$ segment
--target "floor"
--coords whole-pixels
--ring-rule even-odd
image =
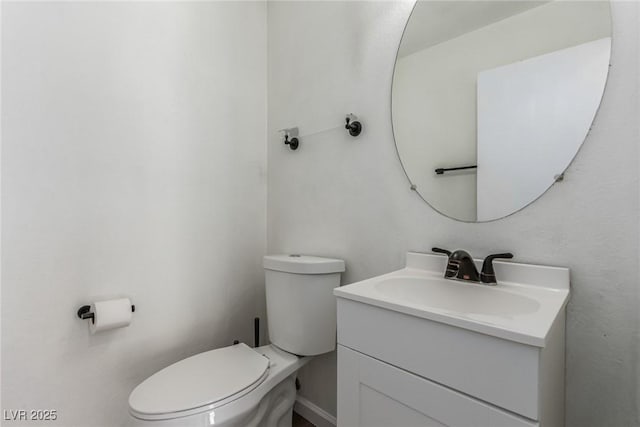
[[[315,427],[313,424],[295,412],[293,412],[293,418],[292,427]]]

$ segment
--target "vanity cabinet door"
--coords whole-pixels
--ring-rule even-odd
[[[530,427],[539,426],[536,422],[505,412],[492,406],[375,359],[343,346],[338,345],[338,398],[337,419],[338,427],[423,427],[447,426],[456,427],[486,426],[497,427]]]

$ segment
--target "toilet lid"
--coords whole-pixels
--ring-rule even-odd
[[[129,398],[130,409],[140,414],[156,415],[184,411],[213,404],[240,392],[253,389],[264,380],[269,364],[269,360],[243,343],[202,353],[178,362],[165,368],[148,378],[134,389]]]

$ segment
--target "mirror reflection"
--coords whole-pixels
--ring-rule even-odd
[[[394,134],[399,156],[408,178],[422,198],[442,214],[464,221],[487,221],[501,218],[521,209],[536,199],[561,177],[585,139],[600,103],[608,73],[611,43],[610,7],[608,1],[418,1],[408,21],[397,55],[392,90],[392,115]]]

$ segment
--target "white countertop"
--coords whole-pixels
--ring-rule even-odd
[[[547,335],[555,319],[564,309],[569,297],[569,268],[493,261],[499,284],[494,286],[444,279],[447,257],[433,254],[407,253],[407,266],[403,269],[334,289],[336,296],[477,332],[533,346],[545,347]],[[482,261],[476,260],[478,268]]]

